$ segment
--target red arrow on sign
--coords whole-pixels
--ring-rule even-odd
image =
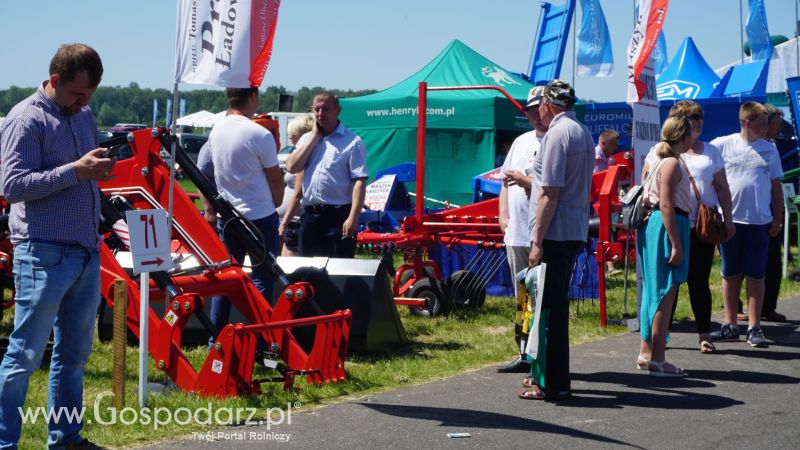
[[[165,261],[158,257],[154,260],[147,261],[143,261],[142,260],[141,265],[156,265],[156,266],[160,265]]]

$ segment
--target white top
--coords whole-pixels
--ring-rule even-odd
[[[713,145],[700,141],[703,146],[702,154],[685,153],[680,156],[688,168],[691,175],[693,176],[699,192],[702,203],[710,207],[715,208],[719,207],[719,202],[717,193],[713,186],[713,179],[716,173],[724,169],[724,163],[719,149]],[[689,216],[691,227],[695,227],[697,216],[698,205],[694,191],[690,183],[689,187],[691,200],[690,205]],[[653,146],[645,159],[651,169],[658,160],[655,149],[658,146]]]
[[[214,170],[214,178],[221,195],[229,201],[246,217],[251,220],[261,219],[273,214],[276,210],[267,178],[264,169],[278,166],[276,145],[272,133],[242,115],[229,115],[216,123],[209,136],[208,143]]]
[[[505,233],[504,241],[506,245],[513,246],[530,247],[531,237],[528,227],[529,213],[529,200],[524,188],[516,184],[507,187],[507,202],[509,221]],[[532,166],[534,157],[539,150],[542,138],[537,137],[535,129],[521,135],[514,140],[501,168],[502,171],[517,170],[529,177],[532,173]]]
[[[724,162],[732,199],[733,221],[737,223],[756,225],[763,225],[772,222],[771,203],[771,188],[772,180],[780,180],[783,176],[783,172],[778,151],[775,145],[762,139],[754,141],[747,141],[738,133],[714,139],[711,144],[719,148]]]
[[[353,181],[359,179],[368,177],[366,161],[366,148],[361,138],[340,123],[331,134],[322,138],[319,143],[315,146],[304,167],[302,205],[326,204],[331,205],[343,205],[352,203]],[[301,147],[312,137],[312,133],[307,133],[297,142],[297,147]]]
[[[535,224],[535,213],[542,187],[560,187],[556,210],[543,239],[555,241],[585,241],[588,235],[589,201],[592,170],[594,163],[594,143],[591,135],[586,126],[577,121],[575,111],[566,111],[555,116],[547,133],[541,143],[541,148],[534,159],[533,170],[534,174],[530,202],[529,229],[531,233]]]
[[[598,172],[603,170],[607,170],[609,166],[609,157],[605,153],[599,143],[595,148],[595,156],[593,172]]]

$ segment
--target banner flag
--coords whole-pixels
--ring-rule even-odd
[[[172,108],[172,100],[171,98],[167,98],[166,103],[166,120],[165,124],[166,128],[171,126],[171,121],[170,123],[171,118]]]
[[[645,65],[649,60],[663,26],[667,11],[669,0],[640,0],[639,5],[639,12],[636,25],[628,47],[627,55],[628,75],[628,86],[627,103],[635,103],[645,95],[646,83],[639,78]]]
[[[178,0],[177,20],[175,82],[243,88],[261,85],[269,63],[276,26],[280,0]]]
[[[153,118],[152,125],[154,128],[157,124],[158,108],[158,102],[156,98],[154,98],[153,103]]]
[[[765,8],[763,0],[749,0],[749,12],[746,27],[746,31],[750,45],[752,61],[769,60],[773,52],[773,48],[769,32]]]
[[[659,76],[665,70],[668,65],[668,57],[666,43],[664,35],[663,28],[662,31],[659,35],[656,45],[653,50],[652,55],[654,63],[654,68],[656,76]]]
[[[606,77],[613,75],[613,56],[610,37],[606,22],[599,0],[581,0],[582,22],[577,41],[577,74],[591,76]]]
[[[184,117],[186,114],[186,100],[185,98],[181,98],[179,104],[179,112],[178,117]]]

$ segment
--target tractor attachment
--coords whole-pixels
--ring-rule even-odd
[[[255,264],[267,264],[281,289],[277,300],[271,305],[253,285],[240,262],[232,259],[217,234],[202,217],[192,199],[179,187],[174,188],[171,234],[174,269],[168,272],[153,272],[148,290],[151,305],[164,304],[163,313],[158,313],[151,307],[148,315],[150,335],[147,345],[158,369],[164,371],[181,390],[211,396],[255,395],[261,392],[261,382],[282,381],[285,389],[292,388],[295,376],[305,376],[309,383],[317,384],[345,380],[344,359],[348,346],[352,313],[348,310],[298,319],[294,317],[302,305],[315,303],[315,291],[311,284],[301,281],[290,283],[254,228],[236,209],[220,196],[179,145],[174,160],[210,202],[226,224],[226,236],[231,235],[247,248]],[[129,133],[127,139],[132,156],[117,162],[113,174],[117,177],[100,185],[104,197],[103,219],[108,231],[101,249],[101,292],[106,303],[113,308],[113,283],[120,278],[127,284],[127,326],[135,336],[139,336],[140,289],[138,278],[134,278],[130,269],[124,210],[166,208],[170,194],[170,170],[159,155],[161,147],[170,148],[172,138],[165,130],[154,128]],[[194,369],[181,348],[181,338],[190,317],[196,317],[208,332],[216,338],[201,369]],[[204,297],[225,295],[249,324],[229,324],[221,330],[214,329],[204,310]],[[301,327],[314,328],[313,346],[304,350],[292,332]],[[276,371],[278,376],[263,379],[253,379],[253,369],[257,353],[259,362]]]

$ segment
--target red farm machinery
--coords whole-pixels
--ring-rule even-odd
[[[148,316],[149,337],[147,347],[158,369],[164,372],[183,391],[213,396],[257,395],[261,392],[261,383],[265,381],[282,381],[286,389],[293,387],[295,376],[304,376],[312,384],[345,380],[344,360],[348,347],[352,314],[349,309],[311,317],[295,318],[298,309],[315,298],[315,287],[305,281],[291,282],[265,247],[251,224],[220,196],[183,150],[177,145],[175,161],[203,195],[210,200],[232,234],[246,247],[254,259],[268,265],[281,289],[276,302],[271,306],[255,287],[240,263],[232,260],[216,233],[204,220],[191,198],[180,188],[174,188],[171,232],[173,257],[182,267],[172,271],[152,273],[148,291],[151,304],[165,304],[163,312],[157,313],[151,307]],[[133,155],[116,163],[113,181],[101,183],[104,222],[117,225],[128,209],[166,209],[170,194],[170,170],[158,154],[161,148],[170,148],[172,138],[165,129],[154,128],[129,133],[126,138]],[[123,280],[127,286],[127,327],[135,336],[139,337],[140,297],[141,287],[129,268],[123,266],[127,246],[115,233],[116,225],[112,225],[101,248],[101,292],[107,305],[114,308],[113,288],[115,280]],[[194,315],[216,339],[200,370],[193,368],[181,347],[181,338],[188,321]],[[248,324],[231,324],[218,331],[214,329],[204,311],[204,298],[224,294],[245,318]],[[265,349],[260,357],[271,360],[277,376],[254,380],[254,364],[257,347]],[[301,327],[314,327],[313,341],[303,346],[292,332]]]

